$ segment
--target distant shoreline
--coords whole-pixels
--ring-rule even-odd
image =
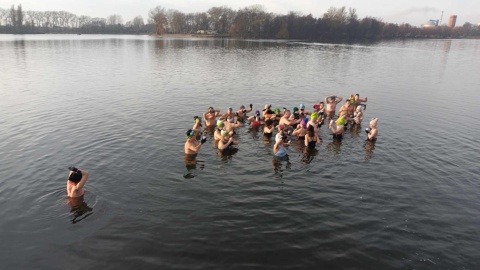
[[[149,36],[160,38],[190,38],[194,37],[205,38],[229,38],[229,36],[227,35],[215,35],[197,34],[166,34],[160,35],[152,34]]]

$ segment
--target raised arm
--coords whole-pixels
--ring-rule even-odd
[[[342,97],[337,96],[335,100],[336,104],[340,103],[343,99]],[[338,97],[338,101],[337,99]]]
[[[76,186],[75,191],[79,191],[78,190],[83,188],[84,184],[85,185],[88,178],[88,172],[84,170],[80,170],[82,174],[82,177],[78,184]]]

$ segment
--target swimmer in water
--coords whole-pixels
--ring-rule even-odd
[[[262,119],[261,119],[259,110],[256,110],[255,113],[255,115],[248,118],[248,121],[252,123],[251,124],[252,128],[260,127],[261,125]]]
[[[70,169],[69,176],[67,182],[67,193],[68,197],[73,198],[82,197],[84,194],[84,190],[83,188],[88,178],[88,173],[87,171],[78,169],[72,166],[68,168]]]
[[[352,98],[348,99],[345,103],[340,109],[338,113],[338,117],[346,120],[346,124],[344,125],[348,125],[348,123],[353,122],[355,108],[353,106],[354,102],[353,97],[352,95]]]
[[[330,121],[329,128],[331,129],[333,136],[334,139],[342,139],[344,131],[344,126],[346,122],[343,118],[338,118],[335,122],[336,126],[334,129],[333,124],[333,120]]]
[[[224,130],[225,130],[225,125],[223,121],[219,120],[217,122],[217,127],[214,132],[214,147],[217,148],[218,148],[218,143],[222,138],[221,132]]]
[[[309,125],[307,129],[307,133],[304,140],[305,145],[308,151],[309,150],[314,150],[316,146],[317,142],[319,145],[321,141],[320,140],[318,136],[315,132],[314,127],[313,125]]]
[[[281,118],[279,122],[279,125],[283,125],[285,131],[286,130],[287,130],[292,126],[301,122],[301,119],[296,120],[294,119],[290,119],[291,115],[290,110],[285,110],[285,112],[283,116]]]
[[[378,133],[377,127],[378,119],[379,118],[373,118],[370,122],[370,129],[366,129],[367,135],[367,139],[371,141],[375,141],[377,137]]]
[[[220,114],[220,110],[214,110],[214,108],[213,107],[209,107],[208,111],[203,114],[204,120],[207,128],[208,127],[215,127],[216,125],[216,119]]]
[[[299,126],[298,124],[297,127],[292,133],[292,135],[297,136],[297,137],[299,140],[303,140],[304,139],[307,132],[307,123],[309,122],[309,118],[304,118]]]
[[[362,107],[361,105],[358,105],[354,114],[354,120],[355,124],[359,125],[361,124],[363,120],[363,116]]]
[[[367,102],[368,98],[366,96],[364,99],[360,99],[359,94],[357,93],[354,98],[355,102],[355,107],[357,107],[361,105],[362,106],[363,106],[364,111],[366,108],[366,104],[360,104],[363,102]]]
[[[273,120],[269,119],[265,121],[265,125],[263,131],[264,137],[264,141],[269,141],[272,136],[274,129],[275,129]]]
[[[195,133],[195,135],[196,137],[200,135],[201,131],[203,124],[202,126],[201,118],[197,117],[199,116],[194,116],[194,124],[192,129]]]
[[[303,103],[299,105],[299,115],[300,119],[304,120],[307,116],[311,114],[311,113],[305,110],[305,106]]]
[[[265,104],[263,111],[263,114],[264,120],[270,119],[275,120],[276,116],[274,112],[271,110],[271,106],[273,105]]]
[[[237,115],[237,114],[233,112],[233,108],[231,107],[230,106],[227,110],[227,112],[220,117],[220,121],[221,120],[225,122],[232,123],[236,123],[235,118]]]
[[[274,144],[273,150],[274,156],[280,158],[287,156],[287,152],[286,147],[288,147],[290,145],[290,141],[286,143],[285,144],[283,136],[277,136],[276,139],[275,146]]]
[[[234,140],[228,132],[224,130],[224,131],[221,132],[222,139],[219,141],[218,148],[222,153],[223,154],[227,153],[228,151],[232,150],[233,146],[238,144],[238,142]]]
[[[247,113],[251,112],[253,107],[253,105],[251,104],[249,104],[249,109],[245,109],[245,106],[243,105],[241,105],[239,110],[236,113],[237,117],[237,121],[243,122],[246,117],[247,117]]]
[[[326,109],[325,113],[326,117],[328,120],[333,119],[333,118],[335,115],[336,105],[342,101],[343,100],[342,97],[332,96],[330,96],[325,98]]]
[[[315,134],[318,136],[319,132],[319,129],[321,125],[319,125],[319,117],[318,113],[313,113],[312,112],[311,117],[310,121],[307,124],[307,129],[309,125],[314,127]]]
[[[186,133],[186,141],[184,147],[184,151],[186,155],[196,155],[201,147],[206,141],[207,140],[206,137],[203,137],[199,144],[195,136],[195,132],[191,129],[189,129]]]

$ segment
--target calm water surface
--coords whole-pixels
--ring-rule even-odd
[[[388,42],[371,45],[341,45],[263,40],[158,39],[149,37],[81,35],[0,35],[0,259],[4,269],[352,269],[477,269],[480,264],[479,172],[480,126],[478,101],[480,60],[480,40],[433,40]],[[315,155],[305,156],[299,143],[289,148],[289,161],[273,162],[271,145],[263,144],[262,134],[246,125],[238,130],[239,151],[231,157],[219,157],[210,139],[202,148],[195,164],[186,164],[183,155],[184,134],[193,124],[192,118],[212,106],[223,110],[253,103],[256,110],[269,102],[275,107],[294,107],[304,102],[310,110],[313,104],[332,94],[345,97],[353,92],[369,98],[365,118],[379,117],[379,138],[375,144],[365,142],[364,126],[357,130],[349,130],[341,143],[333,142],[328,131],[321,127],[322,142]],[[71,163],[90,172],[84,202],[70,206],[65,191],[67,168]]]

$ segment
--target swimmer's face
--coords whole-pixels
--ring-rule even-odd
[[[285,115],[287,118],[291,115],[290,111],[287,110],[285,113]]]

